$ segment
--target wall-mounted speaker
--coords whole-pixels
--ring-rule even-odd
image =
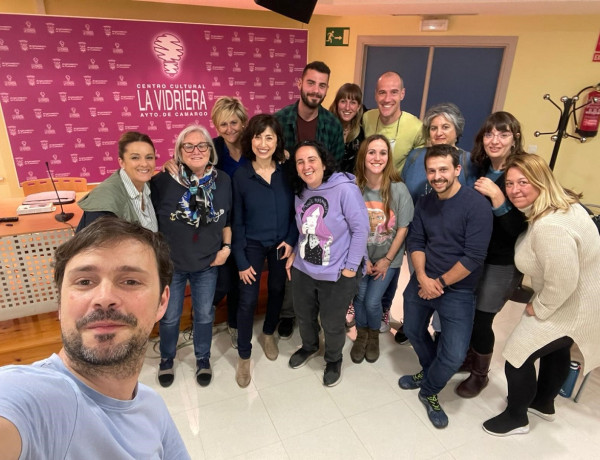
[[[264,7],[272,11],[307,24],[308,24],[312,15],[317,2],[317,0],[255,0],[256,4]]]

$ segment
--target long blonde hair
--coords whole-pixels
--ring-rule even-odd
[[[388,153],[388,160],[382,172],[382,178],[379,192],[381,196],[384,207],[386,222],[389,222],[390,217],[391,185],[394,182],[401,182],[400,176],[394,166],[392,158],[392,150],[389,141],[385,136],[378,134],[374,134],[365,139],[361,144],[358,150],[355,169],[356,182],[362,193],[367,185],[365,162],[367,153],[370,143],[376,140],[381,140],[385,142]]]
[[[507,173],[512,167],[520,170],[529,182],[539,191],[539,195],[533,203],[528,218],[528,222],[533,222],[538,219],[551,213],[559,211],[566,212],[572,204],[578,203],[582,195],[574,192],[561,186],[553,174],[545,160],[541,157],[535,154],[523,154],[521,155],[511,155],[508,159],[504,169]]]

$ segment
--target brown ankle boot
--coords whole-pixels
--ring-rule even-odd
[[[355,363],[361,363],[365,357],[366,348],[368,339],[369,329],[365,327],[360,327],[362,328],[357,328],[357,336],[352,347],[350,354],[351,360]]]
[[[471,374],[468,378],[458,385],[455,391],[460,396],[464,398],[472,398],[478,395],[487,385],[489,381],[488,375],[492,354],[492,353],[484,355],[478,353],[473,350],[473,357]]]
[[[368,334],[368,340],[365,353],[365,358],[367,362],[372,363],[376,361],[379,357],[380,353],[379,344],[379,335],[380,333],[378,329],[369,329]]]
[[[265,334],[264,337],[264,352],[266,357],[270,360],[276,360],[278,356],[279,351],[277,342],[273,333],[269,335]]]
[[[246,388],[250,384],[251,378],[250,365],[251,361],[250,358],[246,359],[239,358],[238,356],[238,360],[236,372],[236,381],[238,385],[242,388]]]
[[[470,373],[472,369],[473,355],[474,351],[472,347],[469,346],[468,350],[463,363],[457,372],[468,372]]]

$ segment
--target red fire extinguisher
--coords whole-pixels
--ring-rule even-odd
[[[576,124],[576,131],[581,137],[589,138],[597,136],[600,118],[600,92],[597,87],[588,93],[587,100],[587,105],[583,106],[581,117],[579,121],[575,120]]]

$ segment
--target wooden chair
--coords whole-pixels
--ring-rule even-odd
[[[66,190],[78,192],[88,191],[87,182],[86,178],[74,177],[66,177],[64,178],[55,178],[54,180],[57,190]],[[44,179],[40,179],[25,181],[21,183],[24,195],[27,196],[35,193],[51,191],[53,190],[52,184],[49,178]]]

